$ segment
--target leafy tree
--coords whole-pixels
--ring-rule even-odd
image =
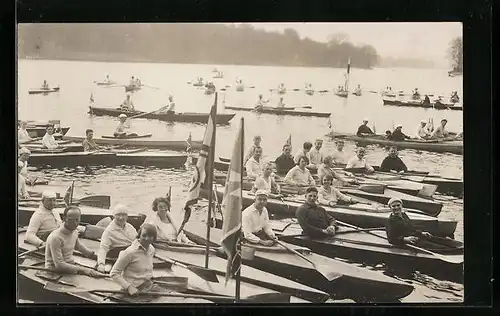
[[[454,38],[452,41],[451,40],[449,46],[448,55],[452,65],[454,71],[462,72],[463,70],[463,47],[462,36]]]

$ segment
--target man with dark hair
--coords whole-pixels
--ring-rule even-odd
[[[278,157],[275,160],[276,167],[277,171],[277,174],[282,175],[286,175],[290,169],[291,169],[295,166],[295,162],[293,157],[291,154],[291,146],[287,144],[285,144],[282,149],[282,154]]]
[[[408,136],[402,132],[402,124],[398,124],[393,132],[389,138],[389,140],[396,141],[404,141],[405,139],[409,139],[412,138]]]
[[[301,157],[306,157],[308,161],[308,165],[310,160],[309,153],[310,151],[313,146],[314,145],[310,142],[304,142],[303,147],[295,156],[294,159],[295,163],[298,164]]]
[[[364,118],[363,121],[362,125],[359,126],[356,135],[359,136],[370,136],[376,134],[367,126],[368,122],[368,119]]]
[[[389,172],[394,172],[403,173],[408,171],[407,167],[398,155],[398,151],[396,146],[392,146],[389,151],[389,155],[385,157],[381,164],[380,170],[382,171]]]
[[[318,190],[314,187],[307,188],[305,196],[306,202],[297,209],[296,216],[304,234],[314,238],[319,238],[336,235],[335,234],[337,227],[336,221],[332,216],[328,215],[325,209],[316,204],[318,197]]]
[[[309,163],[308,157],[300,157],[298,165],[292,168],[287,174],[284,179],[284,182],[291,185],[300,186],[311,186],[316,184],[316,183],[310,172],[306,167]]]
[[[56,193],[46,189],[42,194],[41,202],[38,209],[33,214],[30,219],[24,240],[26,242],[39,247],[44,245],[48,235],[53,231],[60,227],[61,223],[62,222],[58,211],[54,209],[56,201]]]
[[[93,135],[94,133],[92,129],[87,129],[86,132],[86,138],[82,143],[83,147],[85,152],[90,151],[94,151],[102,148],[102,147],[97,145],[93,138]]]

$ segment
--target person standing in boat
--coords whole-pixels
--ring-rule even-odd
[[[416,137],[417,139],[421,139],[424,140],[430,138],[431,135],[428,130],[427,123],[425,120],[421,120],[420,123],[420,124],[417,130]]]
[[[359,203],[357,200],[342,193],[336,188],[332,186],[333,181],[334,177],[330,174],[324,176],[321,181],[322,185],[318,190],[318,200],[319,204],[325,205],[333,207],[337,205],[338,201],[342,201],[344,205],[345,204]]]
[[[367,126],[368,122],[368,119],[364,118],[363,121],[362,125],[359,126],[356,135],[359,136],[372,136],[376,134]]]
[[[389,172],[403,173],[408,171],[408,168],[398,155],[398,152],[397,147],[393,146],[392,145],[389,151],[389,155],[385,157],[381,164],[380,169],[380,171]]]
[[[367,163],[365,158],[366,152],[365,148],[359,147],[357,150],[356,155],[351,158],[348,162],[346,166],[346,169],[356,168],[363,168],[368,173],[372,173],[374,172],[374,168]]]
[[[293,157],[291,154],[292,149],[290,145],[286,144],[285,144],[282,149],[282,154],[278,157],[275,160],[276,168],[278,176],[279,175],[286,175],[290,169],[291,169],[295,166],[295,162]]]
[[[285,103],[283,101],[283,97],[280,97],[280,99],[277,106],[278,109],[284,109],[285,107]]]
[[[254,154],[253,155],[245,164],[246,176],[249,178],[254,180],[261,176],[263,172],[262,150],[262,148],[257,146],[254,150]]]
[[[407,135],[402,132],[402,124],[398,124],[395,129],[392,133],[390,139],[390,140],[395,141],[403,141],[407,139],[411,139],[411,137]]]
[[[321,150],[323,142],[323,140],[318,138],[319,139],[316,139],[314,144],[314,148],[309,151],[309,155],[310,163],[308,167],[310,169],[315,169],[317,170],[322,163],[324,158],[324,154]]]
[[[303,144],[303,148],[298,152],[297,153],[294,158],[295,163],[298,164],[301,157],[303,157],[307,158],[308,164],[310,160],[309,153],[311,150],[313,146],[311,142],[304,142]]]
[[[433,132],[430,138],[432,139],[436,139],[445,138],[448,136],[448,132],[445,127],[447,123],[447,119],[443,119],[442,118],[441,123]]]
[[[268,212],[265,206],[267,204],[268,192],[265,190],[257,190],[255,197],[254,203],[245,209],[242,214],[242,232],[245,239],[247,241],[254,244],[260,244],[266,246],[270,246],[274,245],[277,238],[272,229],[270,224]]]
[[[316,183],[310,172],[306,167],[309,163],[308,157],[300,157],[298,164],[289,171],[284,178],[284,182],[291,185],[300,186],[311,186],[316,184]]]
[[[194,244],[183,232],[179,232],[180,226],[172,217],[171,209],[171,205],[169,200],[163,197],[159,197],[154,200],[152,204],[152,209],[154,213],[150,215],[146,218],[145,222],[150,224],[156,227],[157,233],[157,241],[166,242],[178,242],[190,244]]]
[[[100,272],[105,273],[105,263],[107,254],[111,250],[115,251],[129,246],[131,245],[137,235],[137,231],[131,224],[127,222],[128,216],[130,209],[124,205],[118,204],[111,210],[113,217],[113,221],[107,225],[101,237],[100,245],[97,254],[97,270]]]
[[[136,238],[129,247],[121,252],[110,273],[112,280],[119,285],[132,296],[138,295],[141,292],[161,291],[162,288],[152,282],[153,274],[153,260],[155,253],[155,249],[152,244],[157,241],[157,230],[154,225],[146,223],[142,225]]]
[[[130,97],[131,97],[129,93],[128,95],[127,93],[126,98],[120,106],[121,111],[122,110],[129,111],[135,111],[134,105]]]
[[[415,88],[412,95],[413,100],[419,100],[421,96],[420,95],[420,94],[418,90],[418,88]]]
[[[25,177],[21,174],[22,168],[23,170],[24,165],[21,161],[18,161],[18,199],[27,199],[30,197],[28,193]]]
[[[135,86],[136,81],[133,75],[130,80],[129,85],[131,87]]]
[[[56,149],[60,147],[60,146],[55,139],[53,133],[54,135],[54,129],[52,125],[48,125],[46,129],[46,134],[43,136],[42,141],[42,147],[48,149]]]
[[[266,103],[263,99],[263,95],[261,94],[260,93],[259,98],[255,106],[254,107],[255,110],[262,110],[264,106],[265,102]]]
[[[410,219],[406,213],[402,210],[403,203],[401,199],[395,198],[391,198],[388,203],[389,208],[391,209],[391,213],[388,218],[385,225],[386,230],[387,238],[390,243],[394,245],[403,245],[406,243],[414,244],[418,242],[422,237],[431,237],[430,233],[418,230],[414,227]]]
[[[18,143],[21,144],[34,140],[30,137],[28,132],[26,128],[27,128],[27,122],[23,121],[21,121],[19,126],[18,133]]]
[[[344,142],[342,139],[338,139],[335,141],[336,149],[331,155],[334,164],[343,166],[344,165],[348,162],[348,158],[347,154],[344,150],[343,152],[344,146]]]
[[[105,147],[98,146],[94,140],[93,138],[94,132],[92,129],[87,129],[86,132],[86,139],[83,140],[82,145],[84,149],[84,152],[86,152],[98,150],[103,148]]]
[[[259,135],[255,135],[253,138],[253,144],[247,151],[244,157],[243,164],[245,165],[248,160],[254,155],[256,147],[257,148],[263,148],[261,147],[262,137]]]
[[[305,203],[298,208],[296,212],[296,217],[305,235],[314,238],[322,238],[335,235],[337,228],[336,220],[327,213],[325,209],[317,204],[318,194],[318,189],[315,187],[308,187],[305,196],[306,200]]]
[[[75,249],[88,258],[93,258],[97,255],[93,251],[87,248],[84,244],[79,241],[77,228],[80,222],[81,214],[81,210],[75,206],[69,206],[64,211],[64,222],[58,228],[51,232],[47,239],[45,254],[45,267],[61,273],[78,274],[84,274],[93,277],[105,277],[106,275],[92,269],[76,264],[73,259],[73,253]]]
[[[274,179],[274,174],[273,176],[272,168],[270,163],[268,163],[264,165],[263,171],[261,176],[257,177],[252,188],[252,192],[256,192],[260,190],[264,190],[269,194],[280,194],[280,188],[279,186]]]
[[[42,194],[41,202],[38,209],[32,215],[29,222],[24,241],[37,246],[42,246],[50,233],[59,227],[62,221],[58,212],[54,210],[56,199],[56,194],[51,191],[44,191]]]

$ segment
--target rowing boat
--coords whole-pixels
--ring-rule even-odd
[[[139,135],[135,134],[129,134],[122,136],[118,137],[109,135],[103,135],[102,138],[111,139],[136,139],[145,138],[149,138],[153,135],[150,133],[148,134],[143,134]]]
[[[194,123],[208,123],[209,114],[207,113],[175,112],[177,113],[153,113],[147,114],[147,112],[141,111],[125,111],[120,109],[114,108],[102,108],[89,106],[89,113],[98,116],[112,116],[117,117],[121,114],[125,114],[129,117],[138,115],[143,114],[140,118],[149,119],[157,119],[163,121],[183,122]],[[217,114],[216,119],[216,124],[229,124],[229,122],[236,114]]]
[[[382,263],[395,269],[412,273],[417,270],[450,280],[463,282],[463,243],[450,239],[442,239],[452,247],[445,250],[434,250],[439,256],[432,255],[428,253],[415,250],[409,247],[392,245],[387,241],[385,230],[374,230],[362,232],[350,228],[340,227],[334,237],[314,238],[303,235],[301,227],[296,223],[272,220],[271,224],[274,231],[281,239],[296,245],[309,248],[315,252],[333,258],[341,257],[357,262],[375,265]]]
[[[108,145],[112,146],[121,145],[125,145],[129,147],[135,147],[157,149],[186,150],[187,146],[187,142],[184,140],[171,140],[167,141],[163,140],[156,140],[134,139],[105,138],[94,138],[93,140],[99,145]],[[81,143],[87,138],[84,136],[64,136],[62,139],[75,142]],[[192,149],[197,150],[201,149],[202,143],[201,141],[191,141],[191,145]]]
[[[393,100],[387,99],[383,99],[383,104],[386,105],[400,106],[413,107],[432,108],[442,110],[442,109],[459,110],[463,110],[463,106],[459,105],[455,105],[454,103],[447,103],[437,102],[425,104],[420,100],[406,100],[408,101],[399,100],[391,99]]]
[[[116,82],[112,81],[94,81],[95,84],[99,86],[108,86],[116,84]]]
[[[27,92],[30,94],[46,94],[54,92],[58,92],[60,91],[60,87],[54,87],[56,88],[44,89],[32,89]]]
[[[319,117],[330,117],[331,113],[321,112],[303,111],[299,111],[295,110],[297,107],[284,108],[284,109],[276,107],[264,107],[260,109],[256,109],[248,107],[225,106],[225,108],[230,110],[245,111],[252,111],[260,113],[280,115],[302,116]]]
[[[243,270],[246,265],[302,283],[329,293],[335,299],[349,298],[361,302],[394,302],[410,294],[414,290],[413,286],[386,276],[382,274],[313,253],[305,254],[308,258],[317,264],[328,266],[341,276],[333,280],[329,281],[303,259],[277,246],[269,247],[257,247],[254,258],[250,260],[243,259]],[[200,223],[188,222],[185,228],[186,235],[192,240],[200,244],[206,244],[207,241],[205,237],[206,225]],[[211,227],[210,232],[211,239],[209,245],[215,247],[220,246],[219,242],[222,238],[222,230]],[[216,252],[219,256],[223,257],[222,253]]]
[[[306,94],[311,96],[314,95],[314,90],[305,90],[305,92]]]
[[[384,136],[380,135],[368,137],[358,136],[351,134],[344,134],[333,132],[329,132],[326,136],[333,138],[340,138],[356,142],[362,144],[376,144],[384,146],[396,146],[401,149],[412,149],[443,153],[444,152],[448,152],[458,154],[463,154],[463,141],[459,140],[416,140],[416,139],[401,141],[393,141],[385,139]]]
[[[47,125],[36,125],[32,126],[28,126],[26,129],[28,133],[29,136],[33,138],[42,137],[46,134],[46,129]],[[69,131],[70,127],[62,127],[57,132],[58,135],[65,135]]]
[[[338,205],[334,207],[323,206],[326,211],[336,219],[364,228],[377,227],[384,227],[391,211],[387,208],[382,208],[374,206],[362,204],[354,204],[352,205]],[[438,236],[453,236],[457,225],[456,221],[433,217],[407,210],[407,214],[416,228],[426,231]],[[295,217],[296,209],[306,202],[303,197],[285,197],[283,201],[269,195],[266,207],[270,213],[278,216],[291,217]],[[247,207],[254,203],[255,196],[250,191],[242,191],[243,201],[243,206]],[[224,187],[217,187],[217,196],[221,202],[224,191]],[[208,190],[202,189],[201,193],[203,197],[208,198]]]

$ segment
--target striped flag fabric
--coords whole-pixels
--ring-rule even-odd
[[[222,203],[223,207],[223,221],[221,246],[227,256],[226,281],[226,285],[230,278],[234,278],[238,273],[241,266],[241,250],[239,246],[241,235],[241,225],[243,205],[242,192],[242,180],[243,158],[244,152],[243,148],[244,144],[244,122],[242,117],[239,131],[235,142],[230,166],[227,175],[224,195]]]
[[[202,145],[197,162],[194,173],[190,182],[187,200],[184,209],[187,209],[191,205],[196,204],[199,198],[201,185],[207,177],[207,172],[212,172],[212,163],[209,158],[210,151],[214,150],[213,146],[215,141],[216,116],[217,114],[217,92],[215,95],[215,102],[211,109]]]

